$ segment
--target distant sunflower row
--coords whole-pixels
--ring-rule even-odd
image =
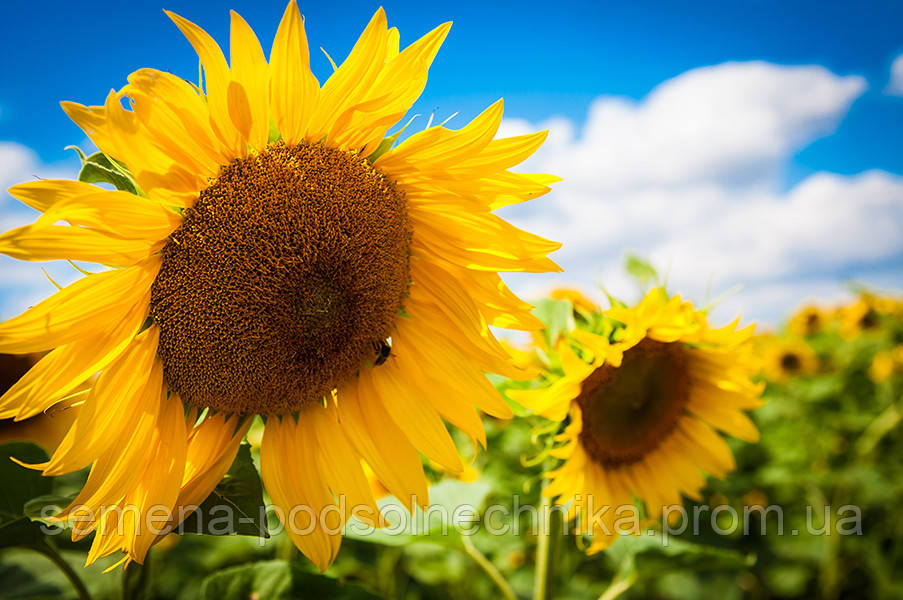
[[[763,376],[771,382],[784,383],[795,377],[804,377],[834,370],[833,357],[827,352],[818,352],[829,341],[835,339],[844,343],[860,342],[878,344],[868,374],[873,381],[881,383],[903,369],[903,298],[862,290],[853,301],[843,305],[830,307],[812,304],[805,306],[792,315],[783,331],[758,335],[754,341],[758,354],[763,358]]]

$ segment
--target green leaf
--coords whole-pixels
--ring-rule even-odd
[[[574,317],[572,304],[565,300],[541,299],[536,305],[532,312],[538,318],[544,323],[546,327],[545,334],[547,343],[553,348],[558,339],[576,328],[576,323]]]
[[[654,282],[658,280],[658,274],[654,267],[647,261],[633,254],[629,254],[626,259],[625,266],[626,271],[636,280],[642,288],[645,288]]]
[[[430,505],[428,513],[415,507],[414,516],[410,515],[400,502],[391,496],[379,500],[378,504],[389,526],[376,530],[353,518],[346,526],[344,536],[367,542],[391,546],[401,546],[415,542],[429,542],[453,545],[459,543],[460,529],[468,529],[469,525],[479,520],[480,511],[492,488],[485,481],[464,482],[448,479],[430,487]]]
[[[140,188],[130,173],[122,163],[110,158],[101,152],[97,152],[85,158],[77,180],[88,183],[105,183],[113,185],[117,190],[126,191],[137,195],[141,194]]]
[[[52,487],[52,479],[41,475],[39,471],[28,469],[12,461],[11,456],[30,464],[43,462],[48,459],[47,454],[37,445],[26,442],[13,442],[0,445],[0,521],[0,548],[17,546],[22,547],[34,547],[42,542],[43,536],[39,523],[33,523],[27,514],[26,506],[36,498],[50,494]]]
[[[67,496],[63,496],[58,494],[48,494],[35,497],[26,502],[24,506],[24,515],[34,521],[45,520],[47,516],[55,514],[71,504],[77,495],[74,493]]]
[[[235,460],[224,478],[202,504],[199,509],[186,518],[179,530],[183,533],[197,533],[211,535],[245,535],[270,538],[266,526],[262,484],[251,457],[249,445],[245,443],[240,446]]]
[[[246,600],[250,598],[258,598],[270,600],[296,599],[300,600],[327,598],[342,600],[372,600],[378,598],[358,585],[346,584],[326,576],[303,571],[300,565],[280,560],[274,560],[244,565],[223,570],[208,577],[203,581],[201,589],[201,598],[205,600]]]
[[[44,538],[44,533],[41,529],[41,525],[25,517],[5,522],[0,527],[0,549],[12,547],[36,547],[42,543]]]
[[[52,493],[52,479],[42,476],[40,472],[35,470],[26,468],[12,461],[12,457],[29,464],[40,463],[47,460],[48,456],[41,448],[34,444],[26,442],[14,442],[0,445],[0,513],[0,523],[10,522],[26,516],[24,509],[25,505],[34,498]]]
[[[653,535],[623,536],[608,550],[608,554],[622,564],[626,561],[632,562],[640,578],[656,577],[666,571],[730,570],[747,568],[755,563],[755,556],[729,549],[690,543],[671,537],[666,540],[659,534]]]

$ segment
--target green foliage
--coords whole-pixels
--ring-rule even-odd
[[[68,146],[77,152],[82,162],[82,166],[78,175],[78,180],[87,183],[103,183],[112,185],[115,189],[135,194],[142,194],[141,190],[134,178],[124,165],[101,152],[97,152],[86,156],[82,150],[74,146]]]
[[[38,524],[34,523],[26,515],[25,507],[33,498],[49,494],[52,490],[52,481],[41,476],[40,472],[26,468],[12,461],[13,457],[26,463],[39,463],[48,459],[46,453],[36,445],[24,442],[15,442],[0,445],[0,522],[0,548],[14,546],[33,547],[39,545],[43,537]]]
[[[655,268],[646,260],[634,254],[630,254],[626,257],[625,264],[625,269],[629,275],[633,277],[637,282],[643,291],[658,283],[658,274]]]
[[[251,457],[250,446],[242,443],[231,467],[223,479],[198,509],[184,521],[181,530],[186,533],[196,533],[212,535],[237,534],[268,538],[269,534],[266,527],[262,485]],[[220,507],[228,507],[232,510],[226,511]]]
[[[276,600],[296,600],[329,598],[339,600],[369,600],[378,598],[359,586],[352,584],[344,584],[334,579],[321,575],[305,572],[299,564],[280,560],[274,560],[249,564],[223,570],[208,577],[202,583],[200,597],[204,600],[245,600],[249,598],[256,598]]]
[[[546,328],[543,333],[545,341],[547,347],[553,347],[559,338],[576,328],[573,304],[566,300],[543,299],[538,302],[533,310],[533,314],[545,324]]]
[[[378,501],[379,509],[385,513],[389,532],[367,526],[353,518],[344,529],[346,537],[372,543],[394,546],[401,546],[413,543],[427,543],[456,546],[460,545],[460,535],[469,529],[469,523],[474,520],[462,511],[455,515],[456,508],[464,506],[474,507],[477,519],[479,509],[484,503],[490,492],[490,487],[488,483],[481,481],[469,483],[451,480],[444,480],[430,488],[430,506],[438,510],[425,513],[419,508],[415,508],[414,515],[410,515],[398,500],[389,496]],[[448,520],[443,519],[443,515],[452,515],[456,518]]]

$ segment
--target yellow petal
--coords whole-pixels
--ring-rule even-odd
[[[135,114],[145,129],[150,142],[156,145],[177,163],[187,165],[204,178],[216,176],[220,165],[229,163],[231,154],[222,154],[219,142],[211,126],[208,105],[191,84],[174,75],[153,69],[144,68],[130,74],[128,78],[129,83],[122,92],[133,100]]]
[[[76,196],[102,191],[100,187],[87,183],[71,180],[55,180],[49,179],[15,185],[8,190],[10,195],[27,205],[39,211],[44,212],[58,202],[70,199]]]
[[[362,153],[366,156],[376,149],[390,127],[396,123],[405,115],[422,92],[426,84],[428,70],[451,26],[450,22],[438,27],[411,45],[397,56],[386,63],[367,95],[361,98],[358,104],[346,108],[336,121],[331,138],[342,147],[353,148],[364,148]]]
[[[248,123],[237,121],[233,116],[233,123],[242,134],[246,142],[259,151],[266,147],[269,131],[269,68],[258,39],[248,24],[235,11],[231,11],[231,81],[229,92],[231,99],[232,91],[232,84],[239,84],[243,90],[247,101]],[[230,101],[230,113],[233,106]]]
[[[228,98],[228,89],[230,81],[230,72],[224,56],[220,47],[207,32],[195,24],[170,11],[165,11],[185,36],[196,52],[203,66],[206,79],[206,89],[209,107],[215,130],[226,151],[230,152],[233,158],[243,156],[245,151],[245,145],[230,116]]]
[[[13,353],[25,353],[49,350],[64,345],[82,337],[91,337],[113,328],[119,322],[145,298],[159,269],[160,260],[157,256],[142,263],[125,269],[111,270],[86,276],[63,289],[19,316],[0,324],[0,352]]]
[[[101,374],[88,394],[74,423],[50,459],[45,463],[32,466],[43,470],[45,475],[53,476],[78,470],[90,464],[119,440],[123,431],[130,431],[128,424],[138,421],[142,398],[152,384],[151,377],[158,345],[159,327],[152,327],[140,334],[123,354],[110,364]]]
[[[110,445],[95,461],[84,486],[74,501],[58,517],[66,517],[71,511],[89,509],[95,514],[99,514],[101,506],[109,506],[123,501],[142,477],[150,458],[149,451],[158,435],[158,422],[161,406],[161,394],[163,386],[162,366],[157,361],[146,384],[132,401],[139,409],[137,418],[125,427],[120,424],[119,430],[110,432],[118,443]]]
[[[17,419],[24,419],[44,411],[109,364],[127,348],[145,321],[148,312],[149,290],[143,301],[138,303],[111,331],[88,337],[82,338],[55,349],[44,357],[0,398],[0,419],[13,417]]]
[[[49,226],[58,221],[64,221],[76,226],[81,226],[115,238],[145,241],[153,244],[165,238],[183,222],[181,216],[154,200],[121,191],[98,190],[92,193],[80,195],[57,202],[35,223],[35,228]]]
[[[402,374],[396,370],[390,362],[366,371],[359,376],[372,379],[375,396],[370,401],[379,403],[417,449],[429,458],[453,473],[461,472],[463,468],[458,452],[440,416],[430,404],[423,401]]]
[[[359,103],[383,69],[387,45],[388,33],[385,12],[379,7],[347,58],[324,84],[320,92],[318,103],[309,123],[308,139],[318,140],[332,133],[335,122],[347,109]]]
[[[48,226],[26,225],[9,231],[0,236],[0,252],[16,259],[32,261],[67,260],[93,262],[107,265],[128,266],[147,258],[150,254],[163,247],[164,242],[150,242],[143,240],[117,239],[98,232],[79,227],[65,226]]]
[[[478,442],[485,448],[486,440],[484,428],[478,413],[473,407],[473,396],[466,393],[458,393],[458,390],[467,390],[466,386],[461,386],[452,381],[458,374],[448,373],[446,369],[434,370],[420,360],[426,354],[403,335],[399,334],[392,337],[392,356],[388,359],[397,363],[398,369],[416,390],[422,395],[443,418],[468,435],[474,445]]]
[[[140,564],[153,543],[168,524],[179,495],[180,485],[185,468],[187,445],[187,436],[183,405],[177,396],[170,396],[166,389],[159,389],[161,407],[155,426],[155,438],[149,447],[151,451],[147,466],[137,484],[128,496],[128,504],[138,509],[129,513],[133,529],[133,540],[126,550],[132,559]]]
[[[285,143],[290,145],[299,143],[305,138],[308,122],[316,108],[320,85],[310,70],[308,44],[302,19],[295,0],[290,0],[276,33],[270,57],[271,82],[270,103],[273,117]]]
[[[756,442],[759,438],[759,433],[756,427],[747,415],[739,409],[723,404],[709,402],[692,393],[687,408],[692,412],[718,429],[724,432],[749,442]]]
[[[371,467],[379,479],[394,496],[411,512],[416,504],[424,508],[428,502],[427,484],[417,450],[388,415],[372,399],[371,382],[365,382],[363,386],[365,397],[361,398],[362,381],[355,380],[339,389],[337,407],[341,424],[358,453]]]
[[[311,407],[300,416],[304,428],[312,432],[316,439],[318,467],[324,480],[345,509],[344,516],[346,521],[352,514],[365,523],[375,527],[379,523],[380,511],[373,496],[371,488],[362,468],[360,457],[348,440],[345,432],[339,423],[334,405],[330,404],[324,408],[319,405]]]
[[[333,561],[341,540],[341,531],[329,533],[319,520],[325,508],[334,505],[333,499],[316,466],[314,454],[315,448],[310,444],[309,435],[290,417],[268,419],[261,445],[261,474],[266,487],[275,504],[283,509],[279,514],[289,536],[297,547],[323,572]]]

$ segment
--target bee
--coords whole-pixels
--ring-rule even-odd
[[[374,366],[382,365],[389,357],[391,353],[391,347],[389,343],[385,340],[381,340],[374,343],[374,347],[377,352],[377,356],[374,362]]]

